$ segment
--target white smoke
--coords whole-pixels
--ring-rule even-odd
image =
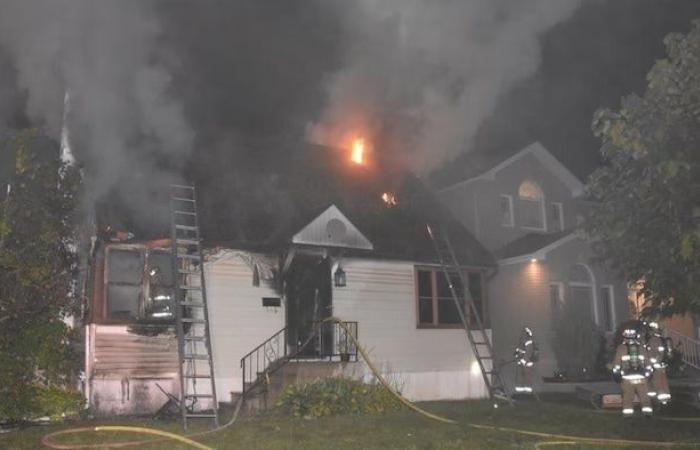
[[[566,19],[577,9],[581,0],[363,0],[358,2],[343,2],[348,32],[354,39],[348,48],[343,69],[332,76],[328,84],[328,102],[319,120],[308,127],[311,140],[327,144],[344,145],[350,135],[364,134],[395,150],[414,171],[425,172],[463,151],[468,150],[479,126],[494,110],[499,97],[516,83],[535,73],[541,61],[539,35]]]
[[[169,94],[171,61],[159,45],[160,27],[152,9],[153,2],[105,0],[0,0],[0,44],[9,52],[16,67],[18,84],[27,93],[27,113],[35,122],[44,123],[46,129],[57,139],[68,131],[64,129],[64,109],[66,92],[70,93],[70,112],[68,116],[71,143],[79,160],[86,165],[90,192],[95,199],[120,183],[136,169],[156,177],[164,173],[157,170],[155,161],[159,158],[178,160],[187,155],[192,145],[193,133],[184,116],[182,105]]]

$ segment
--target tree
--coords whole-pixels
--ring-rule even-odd
[[[76,170],[60,163],[56,144],[35,130],[27,130],[2,137],[3,150],[15,152],[16,160],[11,192],[0,205],[0,419],[18,420],[37,414],[46,414],[46,406],[43,402],[47,395],[55,397],[56,388],[65,387],[74,368],[70,342],[70,329],[63,319],[75,311],[76,301],[71,289],[76,263],[73,251],[73,219],[77,198],[78,177]]]
[[[595,112],[593,130],[603,143],[601,151],[607,164],[593,173],[588,184],[589,192],[596,202],[585,227],[596,243],[595,248],[601,258],[608,261],[631,282],[640,281],[645,303],[644,314],[665,316],[677,313],[700,312],[700,19],[687,35],[671,34],[665,38],[667,58],[657,61],[647,76],[648,85],[643,97],[633,94],[623,98],[619,112],[606,109]]]

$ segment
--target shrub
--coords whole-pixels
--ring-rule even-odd
[[[320,417],[344,414],[379,414],[400,408],[400,403],[384,386],[377,384],[366,384],[352,379],[339,377],[320,379],[310,383],[289,385],[283,391],[277,405],[282,412],[298,417]]]
[[[69,390],[56,386],[46,386],[37,388],[37,404],[36,413],[41,417],[47,416],[54,420],[66,417],[74,417],[79,415],[83,410],[85,404],[85,400],[80,392],[73,390]]]

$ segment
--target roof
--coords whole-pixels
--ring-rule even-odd
[[[473,157],[475,164],[465,164],[469,168],[465,173],[465,178],[458,182],[442,188],[441,191],[446,191],[477,180],[493,180],[496,174],[504,168],[529,155],[531,155],[538,159],[547,169],[561,180],[571,191],[574,197],[583,194],[583,183],[565,166],[557,159],[539,142],[534,142],[506,159],[497,162],[479,155]]]
[[[360,252],[378,258],[397,259],[428,263],[436,261],[436,255],[426,229],[426,223],[437,220],[446,227],[461,263],[465,265],[490,266],[496,264],[492,256],[440,203],[422,181],[413,175],[381,161],[380,155],[368,166],[352,166],[345,151],[306,143],[285,141],[278,143],[264,143],[250,144],[250,152],[272,154],[267,150],[257,146],[276,145],[275,156],[248,171],[239,171],[235,175],[222,171],[218,173],[203,173],[198,184],[201,229],[205,244],[265,252],[284,251],[291,243],[294,236],[330,207],[334,205],[372,243],[373,249]],[[386,192],[394,194],[398,204],[389,208],[381,197]],[[227,161],[222,161],[219,167],[227,167]]]
[[[578,237],[574,230],[565,230],[560,232],[550,233],[529,233],[507,244],[494,253],[500,264],[501,263],[518,262],[532,258],[544,258],[549,251],[557,247]]]

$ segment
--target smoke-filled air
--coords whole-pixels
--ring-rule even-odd
[[[312,140],[329,144],[347,141],[358,134],[371,136],[376,144],[391,149],[391,153],[400,156],[409,168],[424,173],[469,148],[476,130],[493,112],[499,97],[517,82],[533,74],[540,63],[540,36],[551,27],[569,17],[579,5],[579,0],[540,0],[524,2],[516,0],[439,1],[401,0],[347,2],[344,16],[350,39],[341,69],[332,75],[326,85],[328,100],[320,117],[308,127]]]
[[[26,115],[57,139],[65,126],[69,129],[70,143],[80,163],[86,167],[88,194],[92,200],[117,187],[122,197],[138,204],[140,198],[133,186],[144,186],[133,182],[147,174],[151,184],[165,183],[175,175],[173,170],[193,146],[193,131],[185,119],[182,104],[170,88],[174,59],[164,51],[158,41],[161,35],[160,25],[150,2],[71,0],[49,0],[43,1],[3,0],[0,9],[0,43],[14,64],[17,86],[26,94]]]

